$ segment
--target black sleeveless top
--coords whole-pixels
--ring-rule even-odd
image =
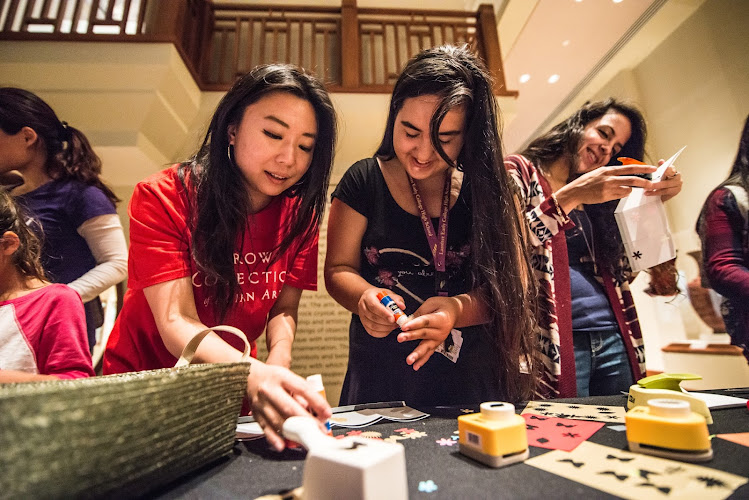
[[[350,324],[348,367],[339,404],[349,404],[401,400],[414,407],[453,405],[503,399],[499,389],[494,341],[482,326],[461,328],[463,343],[456,364],[437,352],[417,372],[404,360],[417,346],[419,341],[397,343],[398,328],[383,338],[372,337],[366,331],[355,313]],[[368,224],[362,240],[360,260],[360,275],[374,286],[392,290],[405,299],[407,315],[416,311],[420,304],[417,297],[423,301],[435,295],[434,262],[420,218],[403,210],[392,197],[376,159],[370,158],[357,162],[346,172],[332,195],[367,218]],[[457,202],[449,211],[446,265],[449,295],[456,295],[470,291],[470,264],[471,212],[468,185],[465,178]],[[436,229],[439,220],[435,218],[431,220]]]

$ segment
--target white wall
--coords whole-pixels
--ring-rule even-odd
[[[632,68],[620,72],[599,90],[586,98],[597,99],[613,96],[631,99],[641,107],[647,119],[649,131],[647,152],[651,160],[668,157],[686,144],[686,149],[676,164],[684,180],[683,191],[676,197],[665,204],[677,248],[677,267],[685,276],[681,284],[682,291],[688,281],[698,276],[698,265],[687,253],[700,247],[694,228],[701,206],[711,190],[726,177],[735,157],[741,129],[749,111],[749,29],[745,21],[749,18],[749,2],[729,0],[711,0],[706,2],[675,31]],[[659,348],[677,340],[707,335],[712,332],[697,316],[684,294],[673,300],[649,297],[641,291],[647,287],[648,275],[642,275],[635,281],[633,291],[645,339],[649,370],[663,370],[664,360]]]

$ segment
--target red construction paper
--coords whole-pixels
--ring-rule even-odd
[[[585,441],[597,431],[606,424],[599,422],[549,417],[528,413],[520,415],[526,420],[526,426],[529,445],[549,449],[567,451],[572,451],[581,443]]]

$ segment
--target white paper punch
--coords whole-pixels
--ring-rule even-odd
[[[323,433],[314,418],[294,416],[287,419],[284,424],[282,432],[286,438],[299,443],[308,450],[304,468],[303,481],[303,499],[308,500],[372,500],[376,499],[403,500],[408,499],[408,490],[404,447],[400,444],[374,440],[358,437],[348,437],[336,439]]]

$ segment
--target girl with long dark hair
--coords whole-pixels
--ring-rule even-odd
[[[243,331],[251,343],[253,358],[256,354],[255,340],[265,331],[269,354],[266,363],[253,359],[247,389],[253,412],[271,444],[281,450],[284,444],[278,432],[286,416],[314,412],[321,420],[330,415],[329,406],[305,381],[288,370],[302,289],[316,289],[318,226],[324,211],[336,133],[335,113],[326,90],[318,81],[290,65],[259,66],[238,80],[218,104],[202,145],[192,159],[156,174],[137,185],[130,204],[131,233],[129,289],[103,358],[105,374],[172,366],[189,339],[208,326],[228,324]],[[202,342],[196,356],[202,362],[231,362],[241,358],[235,340],[212,334]]]
[[[38,96],[23,89],[5,87],[0,89],[0,174],[18,173],[11,192],[19,203],[29,209],[39,224],[35,226],[43,243],[41,258],[46,274],[53,282],[67,284],[79,294],[85,305],[88,341],[91,350],[96,342],[95,330],[103,321],[101,305],[98,297],[101,292],[125,279],[127,272],[127,249],[124,235],[115,205],[119,200],[101,178],[101,162],[86,137],[81,131],[59,119],[53,109]]]
[[[569,397],[620,393],[645,374],[644,348],[634,303],[628,286],[632,276],[613,214],[619,199],[629,194],[633,187],[645,188],[648,194],[668,199],[679,192],[682,184],[680,175],[670,166],[661,182],[653,182],[635,175],[652,173],[656,167],[642,165],[606,166],[618,157],[643,158],[646,133],[645,121],[638,109],[624,102],[608,99],[585,104],[571,116],[531,143],[521,154],[508,156],[504,163],[520,189],[531,235],[534,272],[539,284],[538,328],[543,368],[538,394],[542,397]]]
[[[534,363],[533,310],[534,283],[522,236],[524,224],[517,210],[512,181],[503,168],[497,109],[489,76],[479,59],[464,47],[446,46],[423,51],[408,62],[394,87],[384,137],[374,157],[357,162],[347,171],[333,194],[328,231],[328,246],[325,270],[327,291],[351,313],[349,360],[340,403],[403,400],[418,407],[498,400],[517,401],[532,395]],[[412,319],[397,329],[393,314],[376,298],[379,292],[387,292]]]
[[[749,361],[749,268],[749,117],[748,115],[741,135],[738,152],[729,175],[708,197],[702,209],[697,224],[697,230],[702,243],[703,268],[707,284],[722,296],[721,312],[732,343],[742,348],[745,356]]]

